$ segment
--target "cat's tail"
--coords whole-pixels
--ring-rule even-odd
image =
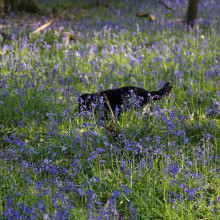
[[[166,96],[170,93],[173,87],[172,86],[170,82],[167,82],[160,90],[156,91],[149,92],[150,94],[150,99],[153,100],[157,100],[161,99]]]

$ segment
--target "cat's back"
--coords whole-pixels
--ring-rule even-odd
[[[145,90],[145,89],[133,86],[126,86],[122,87],[113,89],[108,89],[101,92],[102,94],[105,93],[107,95],[125,95],[133,92],[134,93],[138,95],[139,93],[140,95],[143,94],[143,95],[149,92]]]

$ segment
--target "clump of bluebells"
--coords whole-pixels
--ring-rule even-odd
[[[165,218],[176,219],[184,216],[195,219],[215,218],[219,216],[220,208],[220,196],[219,179],[220,175],[219,100],[220,45],[218,38],[220,29],[216,22],[220,19],[218,1],[207,1],[199,2],[197,28],[188,32],[184,24],[171,23],[168,18],[175,16],[159,4],[152,2],[130,0],[125,3],[113,2],[112,8],[92,7],[83,11],[77,10],[80,22],[64,21],[56,22],[36,36],[29,36],[30,27],[25,22],[23,26],[13,26],[16,22],[10,23],[12,38],[4,41],[0,38],[1,43],[0,68],[0,177],[0,218],[5,219],[132,219],[140,218],[153,219]],[[132,85],[151,90],[160,89],[168,80],[173,84],[173,92],[163,100],[151,103],[151,111],[144,114],[139,110],[139,98],[131,94],[124,106],[125,111],[118,117],[117,108],[115,122],[118,135],[114,135],[105,128],[109,122],[105,118],[106,110],[102,105],[95,111],[78,113],[78,98],[81,94],[97,92],[106,89]],[[175,9],[177,14],[183,15],[187,6],[187,2],[173,1],[168,3]],[[157,17],[157,23],[135,17],[137,11],[143,12],[149,11]],[[61,33],[73,30],[78,37],[67,45]],[[38,25],[46,23],[46,16],[41,19]]]

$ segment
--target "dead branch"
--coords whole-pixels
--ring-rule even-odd
[[[54,22],[54,19],[50,21],[41,26],[34,31],[33,32],[32,31],[30,35],[36,34],[45,29],[49,26]]]
[[[9,24],[0,24],[0,29],[12,28],[11,27],[11,25]]]
[[[167,20],[169,21],[167,22],[172,23],[178,22],[177,23],[183,22],[184,19],[182,18],[176,18],[172,19]]]
[[[103,96],[106,102],[106,103],[111,115],[111,120],[109,124],[107,126],[106,124],[106,129],[110,131],[111,133],[112,131],[115,137],[117,134],[117,132],[116,127],[114,122],[115,118],[114,113],[112,109],[108,99],[105,93],[104,92]]]
[[[175,12],[175,11],[163,1],[161,0],[159,0],[158,3],[161,4],[167,9],[173,12],[174,14]]]
[[[78,41],[85,41],[85,38],[71,33],[69,32],[63,32],[63,34],[65,38],[65,44],[64,42],[65,46],[69,45],[69,41],[71,40]]]
[[[147,18],[152,21],[156,21],[156,17],[154,15],[147,13],[137,13],[136,16],[139,17],[143,17]]]
[[[26,15],[23,19],[23,21],[25,21],[32,16],[31,15],[30,13]]]
[[[114,112],[113,111],[110,104],[108,99],[105,93],[104,92],[103,96],[106,102],[108,108],[110,112],[112,118],[110,119],[115,120]]]

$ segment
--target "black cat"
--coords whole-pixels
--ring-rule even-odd
[[[157,100],[161,99],[166,96],[171,92],[172,88],[171,82],[167,82],[160,90],[150,92],[144,89],[132,86],[128,86],[114,89],[105,90],[100,92],[88,94],[84,94],[80,96],[78,100],[79,106],[79,112],[86,111],[91,111],[94,109],[98,110],[96,109],[100,108],[97,106],[104,106],[105,109],[108,109],[104,98],[103,96],[104,92],[108,99],[112,109],[119,116],[121,112],[127,108],[131,108],[131,106],[137,105],[142,109],[146,107],[148,103],[152,100]]]

